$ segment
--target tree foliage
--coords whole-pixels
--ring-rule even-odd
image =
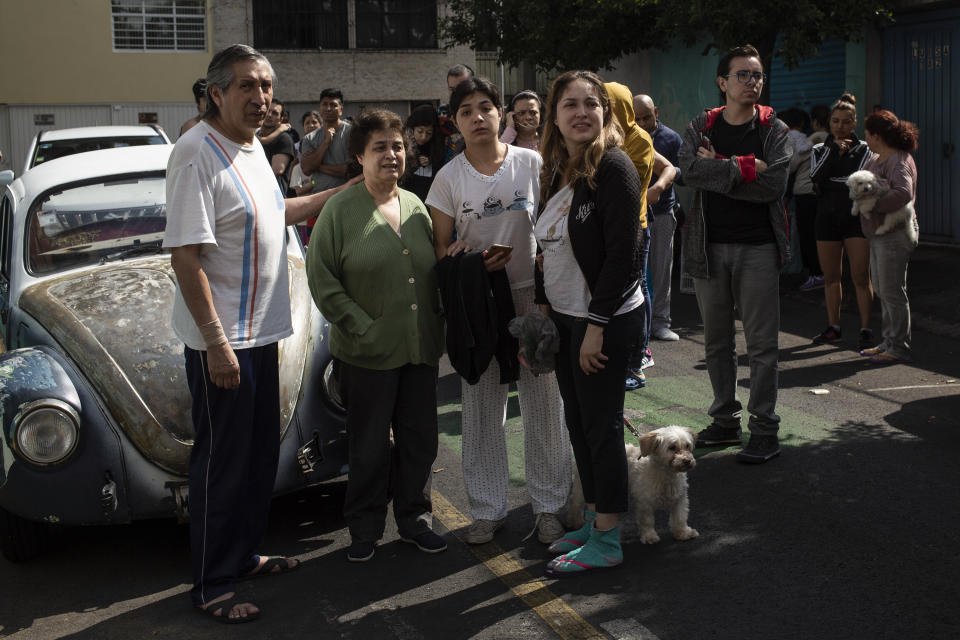
[[[693,45],[705,41],[710,43],[704,54],[749,42],[758,48],[767,67],[773,55],[780,55],[789,68],[816,54],[819,44],[831,39],[857,40],[864,26],[890,21],[892,0],[674,0],[447,0],[447,15],[441,22],[441,33],[451,43],[468,45],[478,50],[496,50],[502,62],[515,66],[526,60],[545,72],[560,69],[609,69],[618,58],[642,49],[657,48],[666,49],[675,44]]]

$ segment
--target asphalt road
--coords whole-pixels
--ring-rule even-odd
[[[691,473],[691,523],[702,535],[688,542],[672,541],[661,518],[657,523],[663,540],[655,545],[627,542],[622,569],[569,582],[544,579],[545,549],[534,539],[522,541],[534,523],[523,489],[519,419],[513,402],[508,430],[513,460],[509,523],[492,544],[473,548],[458,540],[468,516],[459,463],[458,382],[452,374],[441,378],[441,452],[434,466],[436,527],[451,544],[447,552],[431,557],[399,541],[391,524],[372,562],[357,565],[345,561],[348,538],[340,512],[345,484],[337,481],[275,501],[265,552],[297,555],[304,563],[297,573],[245,584],[264,611],[260,621],[249,625],[221,626],[191,611],[188,598],[189,564],[187,530],[168,520],[121,527],[64,530],[48,554],[28,564],[12,565],[0,559],[0,638],[298,638],[377,639],[541,638],[688,639],[711,638],[955,638],[960,630],[960,554],[959,475],[956,458],[960,448],[960,341],[917,332],[916,364],[881,368],[863,362],[849,346],[811,346],[808,338],[823,327],[823,309],[785,297],[782,308],[780,403],[783,455],[758,468],[737,464],[731,451],[698,450],[698,465]],[[644,429],[667,424],[704,425],[711,394],[702,360],[702,334],[692,297],[675,294],[675,324],[682,335],[680,343],[656,343],[647,389],[628,393],[627,414]],[[749,373],[745,356],[740,361],[741,389],[745,390]]]

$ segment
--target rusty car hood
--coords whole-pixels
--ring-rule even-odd
[[[191,399],[186,380],[182,343],[172,331],[171,317],[176,285],[169,257],[163,256],[107,265],[41,282],[25,290],[20,296],[20,307],[43,325],[93,386],[118,424],[142,454],[159,466],[178,474],[187,474],[194,431],[191,418]],[[289,423],[298,400],[309,334],[310,311],[293,315],[295,334],[281,343],[281,436]],[[290,256],[291,284],[306,288],[302,259]]]

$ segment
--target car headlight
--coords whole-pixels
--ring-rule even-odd
[[[345,411],[345,406],[340,393],[340,382],[339,378],[336,374],[333,360],[331,360],[324,370],[322,379],[323,383],[324,391],[329,400],[340,410]]]
[[[17,451],[30,462],[39,465],[47,465],[59,463],[68,458],[75,448],[78,440],[79,417],[76,411],[68,404],[62,401],[53,399],[42,399],[22,405],[14,420],[14,433]]]

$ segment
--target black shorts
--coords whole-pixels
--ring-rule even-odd
[[[835,209],[829,210],[822,208],[818,208],[815,220],[815,237],[817,241],[832,241],[841,242],[848,238],[865,238],[861,226],[860,218],[851,214],[849,210],[844,211]]]

